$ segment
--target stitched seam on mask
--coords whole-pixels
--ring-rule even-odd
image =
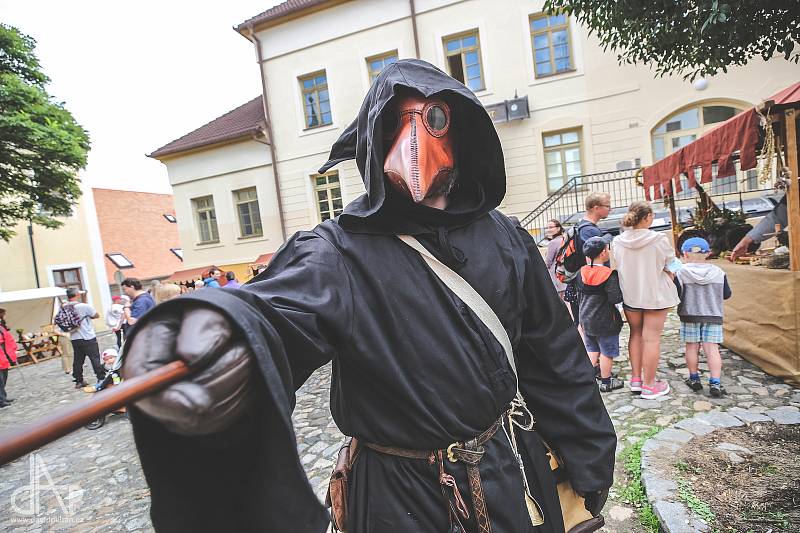
[[[419,153],[416,129],[416,118],[414,113],[410,113],[411,131],[411,141],[410,145],[411,159],[411,177],[412,195],[415,200],[421,195],[419,181]]]

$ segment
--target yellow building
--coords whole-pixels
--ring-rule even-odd
[[[21,223],[15,228],[16,234],[8,243],[0,240],[0,255],[4,267],[0,272],[0,291],[12,291],[43,287],[74,287],[86,291],[85,302],[93,306],[100,314],[100,318],[94,321],[95,328],[99,331],[107,329],[103,316],[111,303],[109,287],[105,277],[104,259],[91,188],[82,187],[83,194],[70,217],[63,219],[64,224],[60,228],[50,229],[34,225],[30,237],[28,223]],[[8,317],[9,323],[13,325],[13,317]],[[36,267],[34,270],[34,254]]]
[[[278,5],[240,24],[236,29],[254,44],[266,105],[260,116],[263,146],[254,139],[185,152],[165,161],[175,190],[176,208],[194,227],[180,230],[188,267],[190,247],[198,258],[242,259],[241,216],[235,212],[235,189],[244,185],[244,165],[225,168],[226,160],[249,160],[249,184],[257,187],[264,238],[253,248],[273,252],[285,237],[340,213],[344,205],[365,191],[354,161],[345,162],[323,177],[316,174],[334,141],[354,118],[372,80],[385,65],[402,58],[420,57],[467,84],[493,115],[504,150],[507,175],[507,194],[499,209],[522,218],[573,177],[647,165],[696,139],[714,125],[800,79],[800,66],[780,59],[751,61],[747,66],[730,68],[728,73],[690,83],[679,76],[654,78],[654,68],[618,64],[615,53],[604,52],[598,41],[573,18],[563,15],[546,16],[542,12],[543,0],[410,0],[293,0]],[[743,175],[716,179],[713,187],[726,192],[758,188],[755,180]],[[219,227],[219,238],[204,244],[200,228],[213,215]]]

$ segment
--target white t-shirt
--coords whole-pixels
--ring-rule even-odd
[[[106,323],[110,328],[115,329],[119,327],[120,325],[123,313],[123,307],[121,304],[113,303],[106,314]]]
[[[77,303],[75,304],[66,304],[75,306],[75,310],[81,320],[79,327],[69,334],[72,340],[91,340],[97,337],[95,331],[91,318],[96,314],[96,310],[88,304],[82,303]]]

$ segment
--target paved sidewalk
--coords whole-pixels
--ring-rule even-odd
[[[41,490],[41,523],[23,522],[27,518],[12,507],[12,498],[16,491],[18,507],[29,504],[25,490],[30,481],[30,458],[21,459],[0,469],[0,508],[12,510],[0,514],[0,531],[152,531],[148,517],[149,493],[143,478],[134,446],[129,421],[112,416],[103,428],[93,431],[83,429],[40,450],[37,465],[45,468],[57,490]],[[723,381],[730,395],[720,399],[711,399],[706,391],[694,394],[682,382],[687,372],[683,362],[682,346],[678,344],[677,316],[669,315],[662,343],[662,362],[659,374],[669,380],[673,392],[659,401],[640,400],[625,389],[603,396],[618,432],[620,450],[655,426],[667,426],[698,413],[711,412],[736,406],[758,412],[784,405],[800,406],[800,391],[768,376],[736,355],[723,350]],[[331,419],[328,407],[330,365],[317,370],[300,390],[294,417],[302,461],[319,496],[323,494],[342,436]],[[69,376],[64,375],[57,360],[10,371],[8,393],[18,399],[11,408],[0,409],[0,432],[30,421],[58,407],[85,397],[85,393],[72,389]],[[644,532],[632,508],[617,500],[613,492],[604,512],[607,521],[606,532]],[[57,491],[63,499],[71,495],[73,504],[75,515],[65,515],[55,495]],[[625,347],[627,339],[622,337],[623,354],[616,370],[627,380],[629,372]]]

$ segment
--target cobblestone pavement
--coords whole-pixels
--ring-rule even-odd
[[[40,489],[40,511],[35,521],[24,514],[31,506],[29,495],[31,458],[24,458],[0,468],[0,508],[11,510],[0,514],[0,531],[152,531],[148,515],[149,493],[142,474],[133,442],[130,424],[124,417],[112,416],[101,429],[93,431],[82,429],[37,451],[35,464],[42,484],[55,486],[56,490]],[[625,389],[602,396],[618,432],[618,452],[655,426],[667,426],[701,412],[711,412],[736,406],[760,412],[783,405],[800,406],[800,391],[772,378],[736,355],[723,350],[723,380],[729,395],[719,399],[708,398],[707,389],[700,393],[692,393],[682,382],[687,373],[683,360],[683,349],[678,343],[678,318],[670,314],[662,341],[662,361],[658,374],[669,381],[672,393],[656,401],[640,400]],[[298,444],[303,464],[318,495],[322,498],[332,465],[343,438],[331,419],[328,404],[330,366],[318,370],[300,390],[294,415]],[[0,410],[0,432],[31,421],[62,405],[84,398],[86,394],[72,389],[69,376],[63,375],[59,362],[55,360],[10,371],[8,393],[17,399],[13,406]],[[619,501],[613,489],[604,513],[607,521],[605,532],[636,532],[645,530],[639,525],[634,509]],[[626,328],[621,339],[622,354],[615,369],[627,381],[629,371],[625,346],[627,341]],[[617,476],[621,478],[621,468],[618,463]],[[700,369],[708,370],[704,362]]]

